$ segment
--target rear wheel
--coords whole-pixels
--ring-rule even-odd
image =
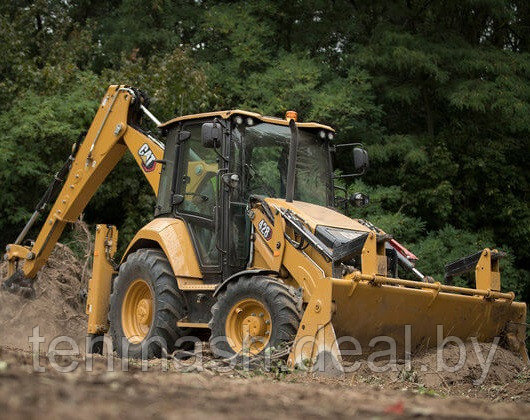
[[[121,265],[119,274],[115,279],[109,314],[110,328],[114,349],[120,357],[143,358],[161,357],[163,348],[170,353],[175,350],[175,342],[187,332],[177,328],[177,322],[184,317],[187,311],[185,301],[177,286],[175,278],[168,260],[161,250],[153,249],[141,249],[129,255],[126,262]]]
[[[228,358],[236,354],[251,356],[259,355],[269,347],[278,348],[282,345],[293,341],[297,332],[301,317],[301,298],[294,289],[279,282],[275,279],[261,276],[256,276],[249,278],[242,278],[228,285],[225,291],[221,293],[212,309],[210,345],[215,356]]]

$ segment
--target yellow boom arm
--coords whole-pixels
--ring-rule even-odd
[[[142,112],[158,123],[144,106],[142,95],[136,90],[125,86],[111,85],[105,95],[84,140],[72,154],[70,169],[62,187],[33,245],[29,247],[21,245],[23,238],[38,215],[38,209],[14,245],[8,245],[5,258],[9,263],[9,280],[17,274],[31,285],[31,281],[46,261],[64,229],[67,223],[75,222],[101,184],[123,156],[127,149],[131,152],[153,190],[157,195],[160,177],[160,164],[156,161],[163,158],[164,146],[160,142],[136,128]],[[21,272],[16,270],[22,262]]]

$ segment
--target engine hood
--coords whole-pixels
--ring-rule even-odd
[[[352,230],[370,232],[369,228],[359,223],[356,219],[352,219],[332,209],[325,207],[301,201],[286,202],[285,199],[271,198],[266,198],[265,200],[271,208],[277,207],[291,210],[304,220],[311,228],[314,231],[319,225]]]

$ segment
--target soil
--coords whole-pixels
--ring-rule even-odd
[[[26,299],[20,296],[5,292],[0,292],[0,336],[1,344],[9,344],[24,349],[31,348],[27,338],[32,335],[33,328],[38,327],[42,336],[52,338],[61,335],[67,335],[73,338],[79,345],[84,345],[87,318],[84,312],[83,295],[86,291],[86,280],[82,281],[84,265],[67,246],[58,243],[46,264],[39,272],[35,284],[36,298],[31,300]],[[2,263],[0,267],[2,279],[6,277],[7,269],[6,264]],[[49,344],[49,338],[45,344]]]
[[[40,417],[89,418],[116,417],[145,418],[152,415],[170,418],[196,417],[237,418],[288,418],[352,417],[530,418],[530,370],[517,356],[501,348],[496,349],[488,375],[483,379],[476,345],[485,359],[491,349],[491,344],[466,344],[466,361],[458,372],[437,371],[437,354],[434,350],[414,356],[409,370],[404,361],[398,361],[386,372],[373,373],[365,359],[356,371],[341,378],[328,378],[301,372],[287,373],[282,370],[282,365],[270,372],[219,369],[223,364],[206,356],[204,366],[198,370],[171,360],[153,360],[142,366],[138,361],[130,361],[124,371],[121,361],[111,355],[87,357],[83,353],[86,327],[82,292],[86,289],[87,264],[64,245],[58,245],[36,281],[36,300],[29,300],[0,291],[0,412],[3,418],[27,418]],[[47,351],[50,341],[58,335],[68,335],[80,346],[81,354],[65,355]],[[33,352],[28,339],[36,325],[45,339],[39,352]],[[458,356],[458,348],[447,347],[442,355],[447,366],[455,366]],[[67,374],[57,371],[76,362],[77,367]],[[109,359],[114,371],[107,370]],[[37,372],[34,366],[39,366],[43,372]],[[91,359],[92,369],[86,368]]]

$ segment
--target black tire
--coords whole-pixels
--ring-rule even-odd
[[[184,298],[179,290],[171,267],[163,251],[158,249],[141,249],[129,255],[125,263],[120,266],[119,274],[114,281],[113,291],[111,295],[109,316],[110,328],[114,351],[121,357],[138,358],[152,358],[161,357],[163,348],[169,353],[175,350],[175,342],[188,332],[177,327],[177,321],[183,318],[187,312],[187,306]],[[122,323],[122,305],[129,287],[137,278],[142,278],[149,286],[153,299],[152,322],[148,333],[140,343],[133,343],[128,340],[123,330]]]
[[[211,330],[210,345],[213,354],[218,357],[229,358],[237,353],[224,338],[228,335],[225,330],[226,320],[232,308],[243,299],[254,299],[263,304],[270,314],[272,327],[268,344],[256,356],[262,353],[268,348],[272,347],[278,349],[284,344],[292,342],[296,336],[302,315],[302,299],[299,293],[295,289],[284,284],[273,278],[262,276],[254,276],[241,278],[227,285],[226,289],[218,296],[218,300],[211,309],[212,317],[209,324]]]

